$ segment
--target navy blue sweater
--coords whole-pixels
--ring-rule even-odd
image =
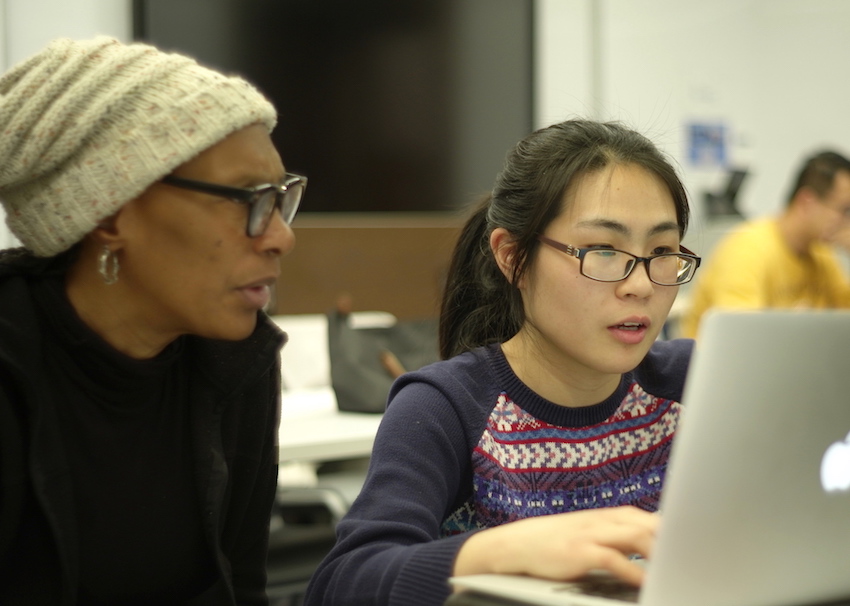
[[[479,529],[526,517],[587,508],[630,504],[649,510],[656,510],[672,438],[679,416],[684,381],[693,345],[688,339],[655,343],[641,365],[623,376],[617,390],[603,402],[587,407],[567,408],[545,400],[525,386],[512,371],[498,345],[478,349],[400,377],[391,390],[388,407],[378,433],[364,489],[338,527],[338,542],[311,580],[306,603],[310,606],[352,605],[435,606],[443,604],[450,592],[447,582],[460,546]]]

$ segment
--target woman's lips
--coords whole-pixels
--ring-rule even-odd
[[[649,327],[649,320],[629,320],[613,325],[608,328],[612,335],[619,341],[625,344],[633,345],[642,342],[646,334]]]
[[[256,284],[240,288],[240,291],[251,306],[257,308],[258,310],[267,306],[271,299],[271,290],[268,284],[262,283],[264,284]]]

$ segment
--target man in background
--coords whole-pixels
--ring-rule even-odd
[[[850,251],[850,160],[833,151],[821,151],[806,160],[791,191],[786,208],[779,216],[749,221],[723,238],[701,270],[692,292],[690,308],[683,318],[681,336],[696,337],[702,314],[712,307],[731,309],[804,308],[831,308],[850,307],[850,284],[833,247],[837,246]]]

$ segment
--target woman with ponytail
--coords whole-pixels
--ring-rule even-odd
[[[680,285],[691,280],[701,260],[681,245],[689,217],[686,191],[670,162],[646,137],[617,123],[571,120],[531,133],[510,153],[490,195],[475,208],[461,234],[454,253],[441,308],[440,334],[442,361],[398,378],[392,389],[364,488],[338,529],[338,543],[313,577],[306,602],[310,606],[344,604],[440,605],[450,596],[450,576],[499,572],[573,581],[598,568],[638,586],[644,572],[629,556],[650,554],[658,522],[656,514],[692,347],[688,340],[657,341]]]

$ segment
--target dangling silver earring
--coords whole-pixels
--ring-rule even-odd
[[[119,265],[117,255],[106,246],[105,245],[98,259],[98,270],[107,285],[111,285],[116,283],[118,279]]]

